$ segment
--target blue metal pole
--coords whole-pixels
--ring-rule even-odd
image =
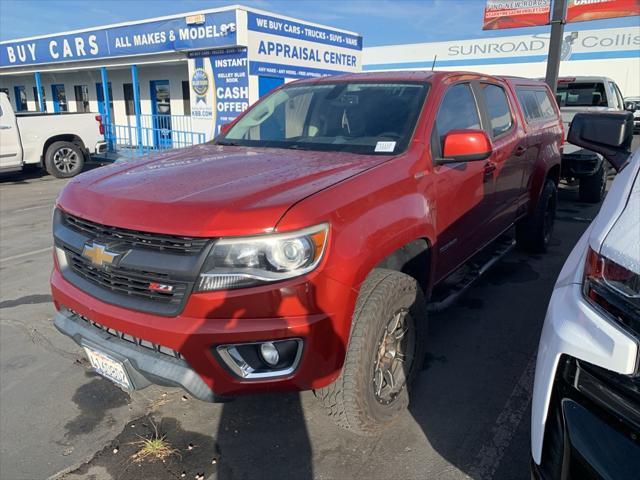
[[[136,65],[132,65],[131,70],[133,86],[134,103],[134,107],[136,119],[137,136],[138,144],[138,148],[141,150],[143,146],[142,139],[141,116],[140,96],[139,91],[138,73]]]
[[[37,94],[37,98],[36,100],[38,103],[40,112],[44,112],[44,101],[42,95],[42,90],[41,77],[40,72],[35,72],[35,78]]]
[[[110,108],[109,109],[110,101],[108,85],[108,78],[107,71],[106,67],[101,67],[101,75],[103,94],[104,108],[103,108],[105,120],[104,124],[105,126],[105,139],[107,143],[109,150],[113,150],[113,141],[111,133],[111,129]]]

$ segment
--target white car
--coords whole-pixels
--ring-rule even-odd
[[[104,129],[101,116],[94,113],[55,113],[51,114],[30,112],[26,113],[14,113],[6,93],[0,92],[0,173],[18,171],[29,165],[39,165],[45,168],[47,172],[59,178],[71,177],[81,172],[85,161],[92,154],[106,152],[106,144],[104,140]]]
[[[619,170],[597,216],[570,254],[557,280],[549,305],[539,345],[532,405],[531,442],[534,478],[600,478],[623,479],[640,478],[640,177],[640,149],[630,159],[624,151],[630,147],[633,126],[630,114],[578,114],[574,120],[568,140],[600,153]],[[607,145],[592,141],[596,137],[601,142],[605,134],[614,139]]]

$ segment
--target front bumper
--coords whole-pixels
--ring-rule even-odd
[[[65,311],[70,310],[93,322],[179,353],[182,362],[161,363],[162,368],[149,372],[145,365],[149,364],[147,351],[141,361],[131,350],[111,352],[111,345],[121,344],[103,335],[91,339],[99,341],[98,347],[121,358],[129,359],[132,368],[140,373],[147,382],[181,386],[199,398],[212,401],[247,393],[317,389],[330,384],[339,376],[344,360],[355,296],[353,290],[316,272],[310,278],[294,279],[273,285],[222,292],[191,294],[182,312],[174,317],[161,316],[125,308],[101,301],[74,286],[63,277],[55,267],[51,277],[52,296],[60,314],[55,318],[60,330],[77,341],[86,337],[86,328],[95,328],[89,325],[81,331]],[[227,368],[216,353],[216,347],[222,345],[291,339],[301,338],[304,346],[297,368],[288,376],[262,379],[242,379]],[[190,378],[189,383],[184,381],[187,370],[194,372],[206,386],[208,391]],[[146,383],[141,379],[136,386],[142,388]],[[133,346],[139,354],[142,347]]]
[[[595,310],[582,296],[581,285],[567,282],[557,285],[551,297],[541,337],[537,360],[532,404],[531,445],[534,462],[540,466],[545,436],[545,428],[550,418],[551,401],[554,383],[560,360],[563,355],[580,360],[621,375],[631,375],[637,373],[638,361],[638,341],[619,326],[603,316],[601,312]],[[577,264],[584,265],[584,255]]]
[[[181,387],[195,397],[201,400],[211,402],[225,401],[224,398],[216,396],[209,386],[190,368],[186,361],[181,358],[147,348],[141,346],[114,335],[90,323],[90,321],[66,309],[62,309],[55,315],[54,322],[55,327],[62,333],[73,339],[78,345],[96,348],[123,363],[125,369],[135,389],[142,389],[153,383],[166,386]]]
[[[565,356],[560,363],[554,387],[541,464],[532,463],[534,477],[541,478],[619,479],[626,478],[636,478],[640,471],[640,378],[617,374],[584,362]]]
[[[563,153],[561,161],[561,174],[563,178],[579,178],[596,174],[602,165],[603,159],[595,153],[584,150],[579,150],[572,153]]]

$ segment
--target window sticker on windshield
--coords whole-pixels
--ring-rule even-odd
[[[375,152],[393,152],[395,148],[396,142],[394,141],[378,141],[375,148]]]

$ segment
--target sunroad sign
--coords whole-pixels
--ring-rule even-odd
[[[131,25],[119,26],[21,41],[0,43],[0,68],[19,66],[77,61],[133,55],[150,54],[189,49],[231,46],[236,44],[236,14],[235,10],[204,14],[204,22],[197,24],[188,24],[185,18],[176,18]]]
[[[364,70],[370,70],[390,68],[411,68],[432,67],[461,66],[492,64],[536,62],[546,61],[549,42],[549,34],[538,34],[429,43],[403,45],[400,53],[397,46],[372,47],[365,50]],[[563,39],[562,60],[582,60],[604,58],[637,58],[640,45],[640,35],[635,27],[623,27],[614,29],[585,30],[573,31],[567,30]]]

